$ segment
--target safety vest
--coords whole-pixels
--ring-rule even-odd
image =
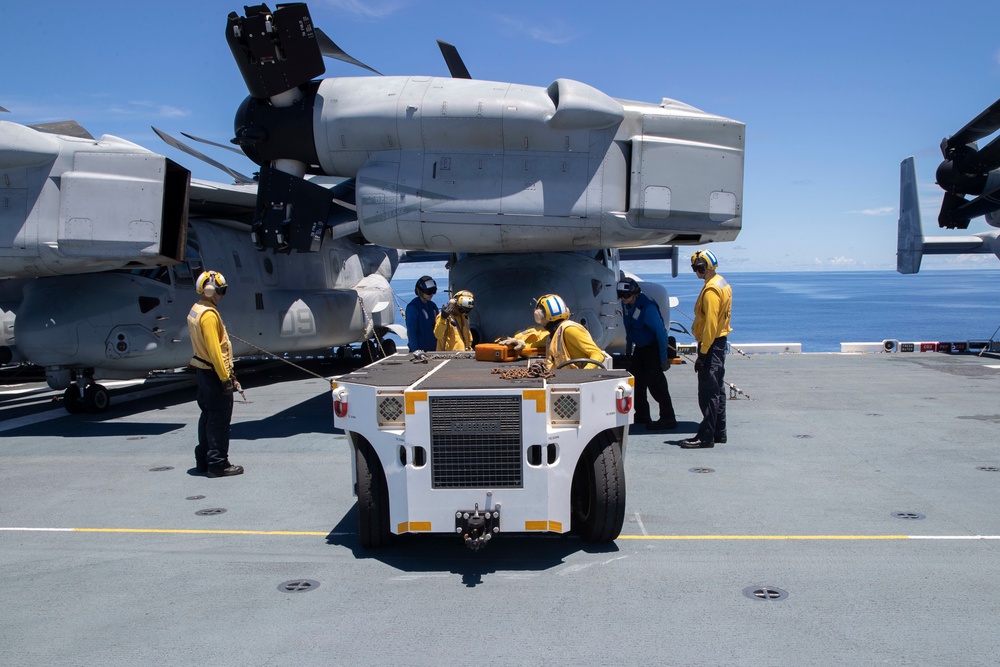
[[[706,282],[696,301],[694,320],[692,327],[692,333],[701,346],[707,348],[716,339],[727,335],[731,332],[732,288],[722,276],[716,275]],[[711,293],[718,301],[718,310],[712,321],[709,321],[706,296]]]
[[[225,380],[228,376],[233,363],[231,346],[227,331],[220,315],[214,306],[203,301],[199,301],[193,305],[187,317],[187,321],[194,355],[190,363],[193,367],[203,369],[214,369],[221,380]],[[213,311],[218,319],[220,330],[220,336],[218,341],[207,340],[201,325],[202,318],[208,311]],[[216,355],[221,357],[224,367],[221,371],[213,365],[212,349],[216,350]]]
[[[438,313],[434,329],[434,334],[437,340],[437,351],[465,351],[472,348],[472,338],[469,326],[469,317],[457,311],[450,318],[442,313]],[[458,326],[451,325],[452,317]]]
[[[568,319],[560,323],[550,337],[547,353],[547,367],[554,370],[558,365],[575,358],[590,358],[590,354],[585,350],[577,350],[572,352],[568,349],[564,339],[566,329],[576,327],[580,328],[589,338],[589,333],[583,325]]]

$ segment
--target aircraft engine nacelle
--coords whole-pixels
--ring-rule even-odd
[[[561,78],[545,88],[479,80],[388,76],[327,79],[304,86],[304,97],[289,107],[280,108],[263,99],[247,99],[236,118],[237,143],[259,164],[292,160],[329,175],[356,178],[356,207],[361,231],[370,242],[390,247],[447,252],[507,252],[562,251],[593,247],[625,247],[655,244],[698,244],[735,239],[741,227],[745,125],[665,98],[660,105],[614,99],[585,84]],[[278,224],[304,227],[299,234],[281,231],[281,237],[309,238],[315,219],[296,220],[294,195],[286,185],[282,193],[260,193],[269,198],[259,209],[276,209]],[[311,123],[304,122],[311,107]]]
[[[175,263],[183,257],[187,221],[190,172],[170,160],[124,140],[107,135],[98,140],[47,133],[25,126],[0,120],[0,276],[35,277],[94,272],[129,267],[149,267]]]

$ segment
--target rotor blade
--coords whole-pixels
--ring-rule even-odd
[[[437,39],[437,43],[445,60],[452,77],[462,79],[470,79],[472,78],[459,53],[456,47],[451,44]]]
[[[314,28],[316,39],[322,55],[330,58],[361,67],[381,76],[381,73],[349,55],[337,45],[319,28]]]
[[[5,112],[9,113],[9,110],[1,106],[0,107],[0,112]]]
[[[963,196],[955,194],[951,192],[945,192],[938,218],[939,227],[951,229],[967,229],[969,224],[970,219],[956,214],[956,211],[969,202]]]
[[[71,136],[86,139],[95,139],[92,135],[76,121],[68,120],[34,125],[28,126],[34,129],[41,132],[58,135]]]
[[[184,132],[181,132],[182,135],[192,140],[225,149],[243,157],[245,154],[241,151],[231,146],[214,142],[194,136]]]
[[[250,184],[255,183],[254,179],[250,178],[207,156],[179,141],[154,127],[152,127],[153,131],[166,143],[171,146],[207,163],[223,171],[233,178],[235,182],[243,184]]]
[[[1000,129],[1000,98],[964,127],[946,140],[947,149],[976,142]]]

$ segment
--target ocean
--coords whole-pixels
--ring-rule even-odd
[[[913,275],[902,275],[893,271],[835,272],[720,272],[732,285],[734,295],[732,344],[765,343],[801,343],[803,352],[839,352],[841,342],[880,342],[888,338],[904,342],[957,341],[999,339],[1000,315],[1000,271],[993,269],[927,271]],[[642,273],[643,280],[660,283],[681,302],[671,313],[671,319],[690,329],[693,306],[702,283],[683,266],[676,279],[666,274]],[[404,303],[411,298],[414,280],[410,278],[392,280],[393,290]],[[693,342],[681,334],[676,334],[679,343]],[[446,281],[443,270],[438,278],[442,286]]]

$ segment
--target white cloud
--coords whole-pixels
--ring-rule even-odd
[[[896,212],[896,207],[890,206],[884,206],[882,207],[874,208],[850,211],[850,213],[871,216],[883,216],[893,214]]]
[[[826,266],[839,267],[854,266],[858,264],[857,260],[847,257],[842,256],[828,259],[814,258],[814,264],[818,266]]]
[[[131,101],[124,105],[112,106],[109,110],[109,112],[120,115],[135,115],[139,114],[161,118],[178,118],[190,116],[191,112],[187,109],[183,109],[170,105],[166,105],[148,101]]]
[[[323,4],[330,8],[344,11],[365,19],[378,19],[386,17],[407,6],[409,3],[404,0],[389,0],[385,1],[359,0],[324,0]]]
[[[497,20],[518,33],[527,35],[534,40],[555,45],[560,45],[568,43],[576,39],[580,35],[562,20],[550,21],[545,21],[540,25],[533,25],[519,19],[502,15],[494,15]]]

